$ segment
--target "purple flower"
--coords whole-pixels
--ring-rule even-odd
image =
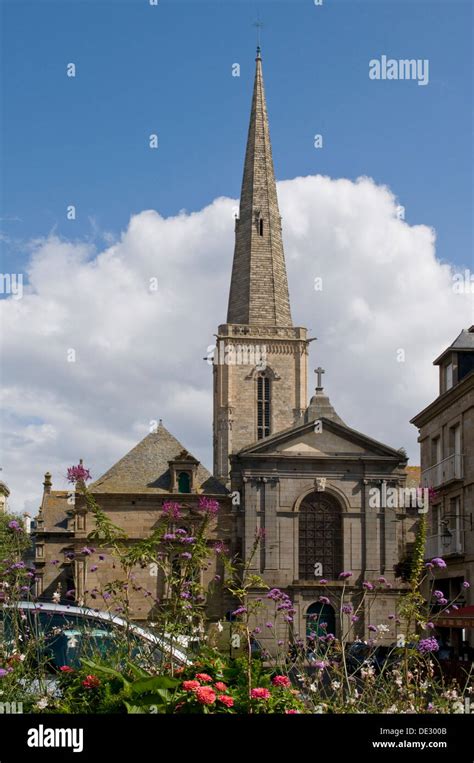
[[[434,597],[438,599],[442,599],[444,596],[443,592],[438,590],[435,590],[433,593]]]
[[[370,582],[368,581],[364,581],[362,585],[366,590],[372,590],[374,589],[374,585]]]
[[[381,584],[386,584],[387,582],[386,578],[382,576],[378,578],[378,582]]]
[[[210,516],[214,516],[218,513],[219,509],[219,503],[217,500],[209,499],[203,496],[199,500],[198,508],[203,511]]]
[[[85,481],[91,479],[90,471],[87,469],[80,463],[79,465],[68,468],[67,473],[67,478],[68,482],[75,483],[79,481]]]
[[[438,604],[443,606],[447,604],[448,602],[446,598],[442,598],[438,600]]]
[[[93,572],[97,571],[98,567],[97,565],[94,565],[90,567],[90,571]]]
[[[186,559],[190,559],[192,558],[192,554],[189,552],[184,552],[180,554],[180,557]]]
[[[283,640],[279,640],[277,643],[278,646],[282,646],[284,643],[284,641]]]
[[[16,532],[20,532],[23,530],[22,529],[18,521],[14,520],[11,520],[8,524],[8,528]]]
[[[181,599],[186,599],[186,600],[191,598],[190,594],[188,592],[184,591],[180,594]]]
[[[66,598],[74,598],[75,594],[75,589],[71,589],[66,592]]]
[[[1,678],[5,677],[8,673],[8,671],[6,669],[0,668],[0,678]]]
[[[234,611],[232,613],[233,616],[238,616],[247,612],[247,608],[243,606],[240,606]]]
[[[319,599],[320,603],[329,605],[330,603],[330,601],[328,597],[324,596],[320,596]]]
[[[426,654],[438,651],[439,647],[438,641],[434,637],[430,637],[425,639],[420,640],[418,644],[418,649],[422,654]]]
[[[314,663],[315,667],[320,670],[324,670],[327,666],[327,665],[325,661],[318,661]]]
[[[343,580],[347,579],[351,577],[353,573],[350,571],[343,571],[345,572],[341,572],[338,577],[339,579]]]
[[[431,560],[431,563],[435,566],[439,567],[440,568],[446,568],[446,563],[442,558],[436,557]]]
[[[181,517],[181,508],[179,503],[171,501],[165,501],[162,508],[163,515],[169,519],[176,520]]]
[[[377,632],[377,630],[376,626],[372,625],[369,625],[368,628],[369,631],[373,632]]]
[[[293,622],[293,618],[290,616],[286,616],[284,619],[286,622],[291,623]]]
[[[175,534],[171,533],[167,533],[163,535],[163,541],[172,541],[176,540],[176,538]]]
[[[426,623],[426,628],[429,629],[434,629],[434,623],[430,621]]]
[[[359,618],[357,615],[353,615],[351,618],[351,622],[355,623],[356,622],[360,619]]]
[[[259,635],[257,634],[261,633],[261,628],[257,626],[257,627],[254,628],[253,633]]]
[[[182,542],[189,545],[194,544],[196,540],[195,537],[191,536],[187,536],[189,537],[184,537],[182,538]]]
[[[454,604],[453,603],[452,608],[453,610],[457,610],[459,609],[458,605]]]
[[[430,562],[429,562],[425,564],[425,567],[430,570],[431,569],[432,569],[434,565]]]
[[[273,624],[272,622],[268,622],[265,624],[267,628],[273,628]]]
[[[86,546],[81,549],[81,553],[87,556],[89,556],[93,553],[93,549],[89,547]]]
[[[100,561],[104,561],[105,559],[105,555],[101,554],[99,554],[98,558]]]
[[[470,583],[468,581],[464,581],[462,585],[463,588],[466,589],[470,588]]]
[[[327,584],[328,580],[323,578],[318,581],[317,581],[320,585],[324,585]]]
[[[351,614],[353,611],[353,605],[349,603],[342,606],[342,612],[345,614]]]

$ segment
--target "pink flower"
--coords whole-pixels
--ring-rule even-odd
[[[74,672],[72,667],[71,669],[71,667],[67,665],[60,666],[60,671],[64,673],[70,673]]]
[[[91,674],[92,675],[87,675],[85,680],[82,681],[82,684],[85,688],[90,689],[97,688],[100,684],[101,683],[100,679],[96,676]]]
[[[338,577],[339,579],[343,580],[347,579],[351,577],[353,573],[350,571],[344,571],[346,572],[341,572]]]
[[[199,703],[206,705],[211,705],[215,703],[216,699],[216,694],[212,688],[208,686],[200,686],[196,691],[196,697]]]
[[[287,688],[290,687],[291,683],[288,677],[283,675],[276,675],[272,680],[272,684],[275,686]]]
[[[286,709],[285,712],[285,714],[300,714],[298,713],[300,712],[295,709]]]
[[[270,698],[271,694],[269,690],[265,688],[258,687],[253,689],[252,689],[250,693],[250,697],[253,699],[259,699],[266,700]]]
[[[67,471],[67,478],[68,482],[75,483],[81,481],[90,480],[91,476],[89,471],[81,463],[76,466],[69,467]]]
[[[195,676],[197,680],[206,683],[212,682],[212,677],[207,674],[203,673],[199,673]]]
[[[228,691],[226,684],[220,681],[215,683],[215,689],[220,692],[224,692]]]
[[[219,503],[217,500],[209,499],[205,497],[200,497],[199,502],[198,508],[206,513],[210,516],[213,516],[217,514],[219,510]]]
[[[176,520],[181,517],[180,504],[176,502],[169,501],[164,502],[162,507],[163,515],[171,519]]]
[[[195,680],[188,680],[183,682],[182,686],[185,691],[193,691],[197,690],[200,686],[200,685],[199,681]]]
[[[227,707],[232,707],[234,704],[234,699],[231,697],[227,695],[220,695],[217,697],[218,701],[219,701]]]

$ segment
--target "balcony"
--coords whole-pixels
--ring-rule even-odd
[[[423,471],[421,477],[422,487],[431,488],[435,488],[440,487],[450,482],[463,479],[464,475],[463,466],[463,454],[452,454],[434,465]]]
[[[451,536],[442,535],[441,533],[434,535],[428,537],[426,542],[425,559],[431,559],[437,557],[442,557],[460,555],[464,554],[463,532],[459,529],[450,528]]]

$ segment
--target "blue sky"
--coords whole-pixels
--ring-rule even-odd
[[[263,22],[262,49],[277,179],[319,173],[352,179],[365,174],[390,187],[404,206],[409,224],[423,223],[436,228],[438,257],[465,267],[472,266],[472,164],[470,99],[472,92],[472,3],[455,0],[448,2],[370,2],[326,0],[317,8],[311,0],[284,2],[215,2],[160,0],[157,7],[150,7],[147,0],[64,2],[2,2],[3,127],[2,138],[3,185],[2,190],[3,271],[19,272],[28,252],[26,241],[55,231],[68,238],[96,237],[100,247],[103,232],[121,233],[131,214],[151,207],[165,216],[199,209],[221,195],[238,197],[253,75],[257,7]],[[414,82],[369,80],[368,61],[383,54],[395,58],[429,58],[431,80],[425,88]],[[160,146],[155,152],[148,147],[148,134],[158,132]],[[68,222],[65,211],[68,204],[76,204],[77,220]],[[323,133],[324,149],[313,148],[313,134]],[[76,79],[66,77],[66,65],[73,61],[77,67]],[[234,62],[241,63],[241,78],[230,76]]]

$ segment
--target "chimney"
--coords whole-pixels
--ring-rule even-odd
[[[49,494],[51,493],[52,481],[52,476],[50,472],[46,472],[44,476],[44,480],[43,484],[44,488],[44,492],[45,494]]]

